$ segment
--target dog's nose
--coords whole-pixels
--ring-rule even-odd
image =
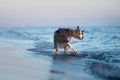
[[[83,36],[82,38],[84,38]]]

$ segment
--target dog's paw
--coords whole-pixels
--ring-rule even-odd
[[[77,52],[75,52],[71,53],[72,56],[76,56],[77,54]]]

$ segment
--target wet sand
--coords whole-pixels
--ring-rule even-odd
[[[28,52],[21,48],[16,47],[12,45],[4,43],[0,43],[0,80],[48,80],[49,76],[47,75],[49,74],[50,62],[42,59],[33,58],[33,57],[26,55]],[[49,67],[46,67],[47,66]]]

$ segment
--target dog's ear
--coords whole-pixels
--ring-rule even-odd
[[[80,30],[79,26],[77,26],[76,30]]]
[[[85,30],[82,30],[82,32],[85,32]]]

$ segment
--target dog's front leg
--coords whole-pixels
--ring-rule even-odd
[[[73,46],[69,43],[68,42],[69,49],[72,49],[74,54],[76,54],[76,52]]]
[[[67,50],[67,45],[65,45],[64,48],[64,54],[66,54],[68,49]]]

